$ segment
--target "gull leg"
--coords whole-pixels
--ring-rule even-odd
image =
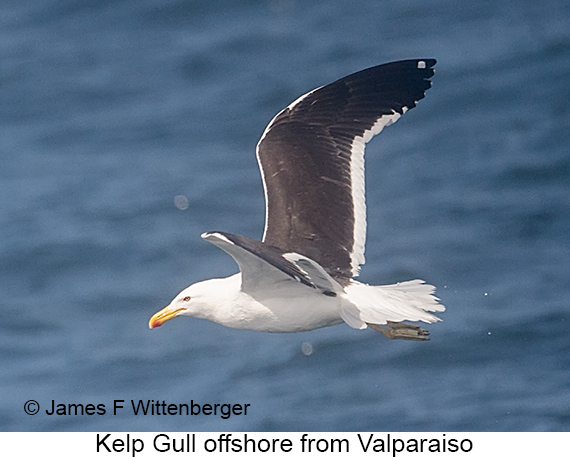
[[[376,324],[366,323],[369,327],[383,334],[390,339],[401,339],[419,341],[425,341],[429,340],[429,332],[428,331],[417,326],[400,322],[396,322],[388,321],[387,324],[388,328],[382,327]]]

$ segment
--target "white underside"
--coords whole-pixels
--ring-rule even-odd
[[[223,287],[227,291],[229,285],[235,291],[234,298],[225,306],[220,302],[210,315],[194,316],[205,318],[226,326],[239,329],[280,333],[306,331],[339,324],[343,322],[356,329],[366,329],[367,323],[384,324],[388,321],[435,322],[440,320],[429,311],[444,311],[444,306],[438,303],[437,298],[433,295],[434,287],[418,280],[383,286],[372,286],[354,281],[335,297],[326,296],[321,292],[296,282],[287,280],[274,285],[271,289],[261,288],[247,294],[240,290],[241,273],[231,277],[209,281],[224,282]]]
[[[228,320],[228,313],[224,313],[221,324],[235,328],[267,332],[301,332],[342,323],[339,302],[335,297],[328,297],[319,291],[293,281],[287,280],[275,285],[271,290],[260,289],[249,293],[241,292],[239,298],[231,306],[232,317]]]

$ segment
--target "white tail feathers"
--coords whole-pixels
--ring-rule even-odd
[[[434,294],[435,287],[426,283],[422,280],[413,280],[390,285],[372,286],[354,281],[345,288],[345,299],[341,307],[340,314],[343,320],[353,328],[362,329],[367,327],[366,323],[385,324],[389,321],[395,322],[408,321],[414,322],[419,321],[431,323],[441,320],[429,312],[443,312],[445,308]]]

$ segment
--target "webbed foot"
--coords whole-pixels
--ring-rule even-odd
[[[421,327],[405,323],[388,321],[387,324],[388,328],[382,327],[376,324],[366,323],[369,327],[383,334],[390,339],[401,339],[417,341],[425,341],[429,340],[429,332]]]

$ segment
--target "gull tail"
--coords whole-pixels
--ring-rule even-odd
[[[341,307],[340,314],[342,318],[349,326],[359,329],[370,327],[382,333],[389,338],[398,339],[427,340],[429,332],[419,327],[400,322],[404,321],[433,323],[441,320],[430,312],[443,312],[445,308],[434,294],[435,287],[426,283],[422,280],[414,280],[390,285],[373,286],[354,281],[345,287],[345,299]],[[388,325],[387,330],[379,325]]]

